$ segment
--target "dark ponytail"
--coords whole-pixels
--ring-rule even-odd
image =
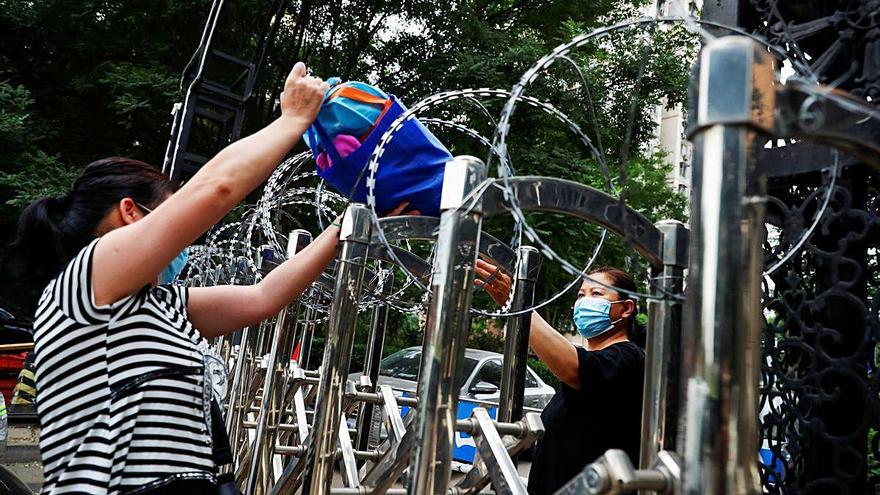
[[[611,281],[614,288],[621,289],[630,293],[618,292],[622,300],[630,300],[634,302],[636,308],[633,314],[628,317],[627,322],[627,338],[644,350],[647,336],[646,328],[637,321],[638,309],[638,301],[631,294],[637,292],[637,287],[635,282],[631,276],[622,270],[613,267],[601,266],[591,269],[588,275],[599,274],[605,274]]]
[[[69,198],[65,197],[43,197],[32,202],[23,210],[18,219],[16,234],[10,248],[11,253],[24,267],[30,275],[28,282],[32,290],[37,289],[51,278],[50,273],[54,273],[60,264],[64,249],[58,226],[59,220],[63,215],[68,206]]]
[[[70,192],[62,197],[46,197],[35,200],[20,214],[15,238],[11,246],[11,252],[27,269],[27,283],[39,294],[50,279],[54,277],[72,257],[97,236],[97,229],[100,223],[118,202],[127,197],[151,208],[156,206],[177,189],[160,171],[143,162],[125,158],[112,157],[90,163],[75,181]]]

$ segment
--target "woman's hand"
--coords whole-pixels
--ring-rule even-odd
[[[286,79],[283,91],[280,98],[281,112],[283,116],[297,118],[311,125],[317,116],[326,93],[329,89],[329,85],[321,79],[306,75],[306,65],[302,62],[297,62]]]
[[[504,305],[507,301],[511,290],[512,278],[499,267],[488,262],[481,258],[476,261],[476,274],[480,277],[474,280],[475,285],[484,289],[496,303],[500,306]]]
[[[552,327],[536,312],[531,312],[529,343],[540,360],[544,362],[555,376],[567,385],[575,389],[580,390],[579,367],[578,356],[574,345]],[[474,280],[475,285],[484,288],[493,300],[500,306],[506,303],[510,293],[513,278],[499,267],[479,258],[476,263],[476,273],[479,278]]]
[[[417,216],[421,215],[420,210],[413,210],[403,213],[409,206],[411,204],[408,202],[403,202],[383,217],[390,217],[403,215],[410,216]]]

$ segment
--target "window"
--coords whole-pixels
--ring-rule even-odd
[[[404,349],[386,357],[380,362],[380,375],[395,378],[413,381],[417,380],[420,367],[421,357],[421,349],[417,348],[415,349]],[[464,382],[470,375],[478,362],[474,359],[465,357],[462,366],[459,388],[463,385]]]
[[[527,370],[526,374],[525,383],[525,387],[528,388],[536,388],[539,386],[537,381],[531,370]]]
[[[387,357],[380,362],[380,375],[409,380],[416,380],[418,376],[420,363],[421,353],[421,349],[404,349]]]
[[[470,376],[476,366],[477,362],[476,360],[471,358],[465,357],[460,376],[458,386],[459,390],[463,386],[466,381]]]
[[[502,365],[500,360],[489,360],[484,363],[473,380],[472,385],[476,385],[477,383],[484,382],[488,383],[500,388],[502,375]]]

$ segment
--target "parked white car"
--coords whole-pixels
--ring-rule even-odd
[[[499,399],[503,367],[502,363],[503,355],[493,352],[468,348],[464,354],[462,377],[460,385],[460,400],[486,402],[497,404]],[[389,385],[397,392],[415,393],[421,358],[421,346],[405,348],[381,360],[378,384]],[[556,392],[554,388],[547,384],[529,367],[526,374],[526,386],[524,394],[524,407],[540,410],[544,408]],[[362,373],[351,373],[347,379],[357,382]]]

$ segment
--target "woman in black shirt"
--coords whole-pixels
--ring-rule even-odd
[[[574,305],[573,320],[578,330],[587,340],[587,348],[573,345],[534,311],[531,319],[529,343],[535,353],[561,382],[562,386],[541,414],[546,433],[537,444],[529,477],[528,490],[531,495],[551,494],[555,492],[609,449],[623,449],[636,464],[639,458],[640,430],[644,369],[644,352],[634,341],[640,340],[636,334],[635,316],[636,306],[632,297],[611,288],[635,292],[635,283],[629,275],[617,268],[601,267],[590,271],[590,278],[583,282]],[[500,305],[506,301],[510,288],[511,278],[483,260],[477,262],[477,274],[489,283],[477,281]]]

